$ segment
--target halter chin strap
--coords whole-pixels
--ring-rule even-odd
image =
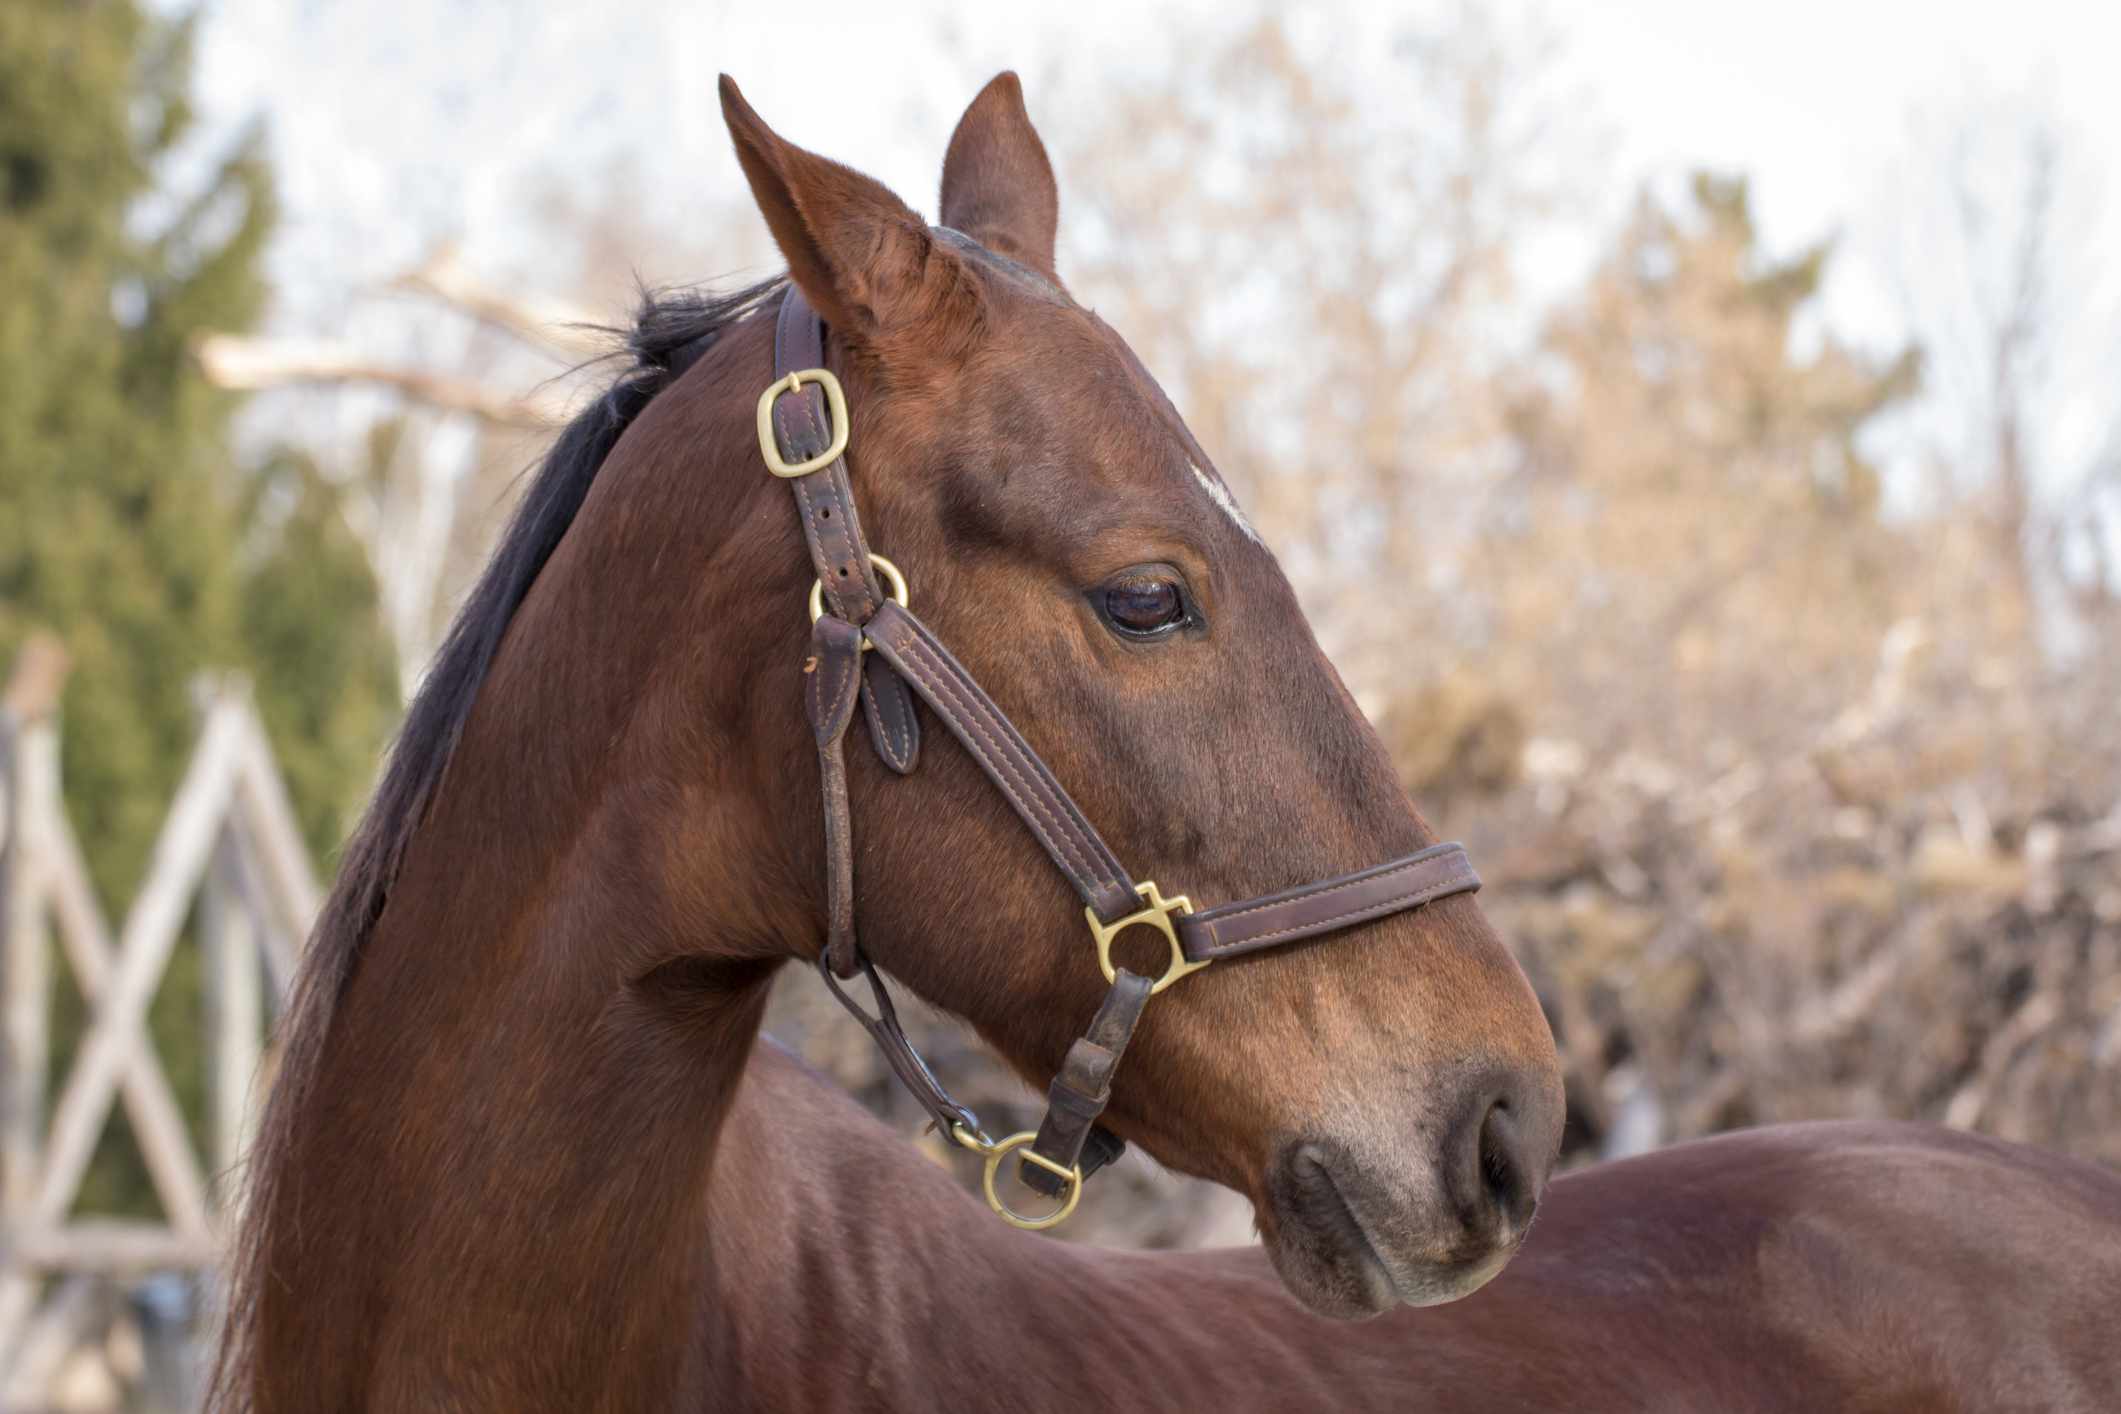
[[[1050,1228],[1073,1212],[1085,1178],[1123,1153],[1124,1143],[1097,1123],[1109,1099],[1112,1078],[1149,999],[1181,978],[1222,959],[1329,933],[1480,887],[1462,845],[1442,843],[1370,869],[1195,913],[1188,897],[1165,898],[1154,881],[1135,882],[1030,744],[953,655],[909,609],[905,581],[892,563],[866,550],[844,463],[850,429],[843,392],[824,364],[824,324],[792,285],[783,298],[776,329],[776,377],[759,399],[758,426],[762,456],[773,474],[789,480],[818,579],[811,596],[812,632],[803,693],[821,768],[826,866],[827,937],[818,965],[832,993],[876,1040],[890,1066],[946,1137],[985,1156],[984,1189],[991,1208],[1017,1227]],[[855,933],[851,817],[842,743],[860,704],[873,748],[891,769],[905,775],[916,767],[920,742],[915,693],[973,758],[1080,896],[1100,968],[1112,990],[1049,1088],[1047,1113],[1039,1129],[990,1140],[972,1112],[951,1097],[905,1037],[883,979],[860,950]],[[1135,925],[1155,928],[1169,945],[1165,970],[1152,980],[1113,964],[1113,940]],[[1034,1218],[1013,1211],[996,1192],[998,1166],[1014,1152],[1023,1183],[1062,1202],[1058,1211]],[[858,972],[866,976],[876,1007],[872,1016],[840,983]]]

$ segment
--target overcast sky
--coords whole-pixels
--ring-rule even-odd
[[[961,105],[999,67],[1024,72],[1034,115],[1052,134],[1070,115],[1041,104],[1037,76],[1065,69],[1078,93],[1084,74],[1179,82],[1185,57],[1154,41],[1178,22],[1243,29],[1258,11],[1200,0],[1082,0],[1035,6],[809,1],[794,7],[690,0],[564,0],[209,0],[197,81],[215,129],[262,113],[269,125],[287,215],[273,255],[283,329],[339,332],[376,316],[349,306],[348,295],[411,265],[440,237],[455,237],[483,273],[534,282],[561,279],[536,219],[538,202],[627,182],[640,196],[644,254],[686,249],[684,234],[720,219],[739,179],[715,105],[714,77],[726,68],[783,133],[876,174],[918,206],[930,206],[941,145]],[[1907,167],[1959,114],[1984,109],[2038,112],[2059,122],[2071,179],[2064,213],[2079,253],[2113,248],[2121,186],[2121,10],[2076,0],[2017,0],[2011,4],[1789,0],[1774,6],[1701,5],[1697,0],[1631,0],[1534,11],[1559,39],[1559,75],[1601,157],[1589,181],[1601,210],[1571,239],[1539,246],[1527,283],[1536,292],[1566,288],[1641,179],[1672,182],[1697,165],[1749,173],[1767,241],[1785,250],[1838,231],[1846,249],[1827,297],[1833,327],[1882,346],[1896,338],[1946,269],[1909,271],[1909,227],[1927,221]],[[2110,330],[2121,322],[2121,263],[2087,259],[2072,305],[2089,312],[2061,379],[2074,389],[2046,417],[2075,460],[2113,425],[2105,389],[2121,379]],[[1282,8],[1292,25],[1358,51],[1394,20],[1436,8],[1314,5]],[[650,270],[663,278],[705,278],[722,270]]]

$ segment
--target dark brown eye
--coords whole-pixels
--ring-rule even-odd
[[[1156,636],[1183,624],[1188,616],[1186,601],[1177,583],[1171,579],[1151,576],[1132,576],[1113,583],[1102,591],[1103,614],[1116,629],[1133,636]]]

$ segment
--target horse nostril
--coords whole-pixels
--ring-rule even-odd
[[[1526,1147],[1516,1115],[1511,1111],[1507,1096],[1491,1104],[1479,1128],[1477,1161],[1484,1190],[1509,1227],[1520,1232],[1530,1220],[1538,1198],[1538,1183],[1526,1153]]]
[[[1450,1149],[1450,1187],[1469,1231],[1511,1237],[1525,1231],[1541,1195],[1547,1168],[1536,1149],[1543,1137],[1522,1095],[1509,1082],[1473,1090]]]

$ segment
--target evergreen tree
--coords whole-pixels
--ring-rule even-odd
[[[235,472],[228,430],[235,400],[207,384],[188,353],[199,333],[250,327],[264,304],[259,256],[274,215],[261,135],[253,130],[180,191],[168,187],[173,156],[190,135],[190,21],[160,22],[127,1],[13,0],[0,8],[0,665],[34,628],[57,630],[74,658],[61,723],[67,803],[108,911],[122,917],[196,737],[189,683],[203,669],[248,670],[315,845],[332,841],[367,780],[394,695],[367,573],[311,468],[281,457],[262,478]],[[181,949],[153,1010],[157,1039],[186,1108],[198,1113],[197,987],[190,949]],[[83,1208],[145,1211],[153,1199],[131,1147],[107,1135],[84,1193]],[[81,1019],[64,986],[55,1030],[62,1066]]]
[[[0,653],[39,625],[60,631],[75,661],[63,722],[68,800],[106,900],[122,900],[137,879],[195,730],[186,683],[201,668],[235,663],[239,644],[234,521],[225,471],[228,400],[207,387],[186,356],[186,338],[202,328],[248,325],[261,305],[255,258],[271,218],[270,188],[253,143],[234,153],[152,234],[136,230],[161,161],[190,126],[183,88],[188,28],[155,31],[133,5],[26,0],[0,14],[0,313]]]

